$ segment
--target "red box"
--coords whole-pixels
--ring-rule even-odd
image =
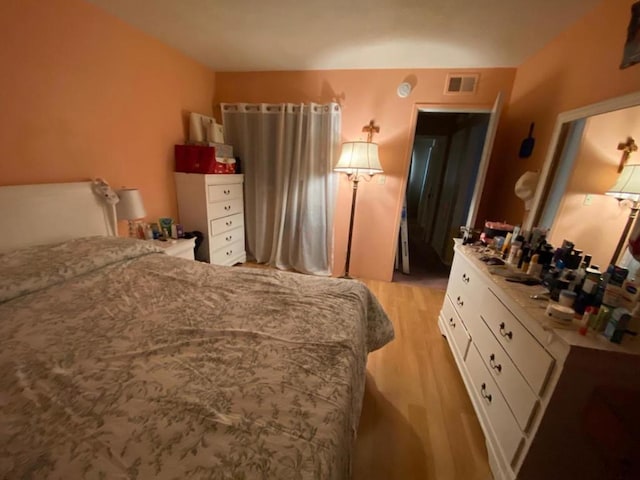
[[[175,145],[175,172],[210,174],[231,174],[235,173],[235,159],[229,158],[216,158],[215,147],[210,146],[190,145]]]

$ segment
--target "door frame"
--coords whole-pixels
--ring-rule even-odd
[[[541,170],[538,183],[530,211],[525,222],[523,224],[523,229],[527,230],[531,230],[534,220],[539,216],[539,210],[544,207],[542,198],[548,182],[553,182],[554,178],[547,178],[557,156],[557,150],[563,147],[562,142],[559,141],[563,125],[577,120],[593,116],[636,106],[640,105],[640,90],[629,94],[605,100],[592,104],[571,110],[559,113],[554,128],[546,155],[544,163]]]
[[[491,103],[460,103],[456,104],[448,103],[414,103],[411,118],[411,136],[406,156],[407,160],[402,181],[400,202],[402,202],[407,195],[407,190],[409,175],[409,170],[411,167],[411,156],[413,152],[413,144],[416,139],[416,127],[418,123],[418,116],[420,112],[431,113],[488,113],[490,116],[496,104],[495,101]],[[490,158],[487,158],[485,162],[479,166],[477,178],[482,178],[482,184],[477,191],[477,195],[482,196],[486,179],[486,175],[489,164]],[[470,207],[467,223],[471,217],[474,223],[477,215],[477,207],[480,203],[480,198],[475,199],[476,195],[475,193],[471,201],[471,205],[476,207],[474,212]],[[400,216],[396,226],[396,232],[400,227]],[[498,92],[498,96],[504,97],[503,92]],[[497,121],[501,119],[499,110]]]
[[[459,103],[455,104],[441,103],[418,102],[413,104],[410,126],[410,136],[409,141],[405,155],[406,162],[401,181],[401,190],[402,194],[399,198],[396,207],[397,216],[396,221],[395,232],[399,232],[400,227],[402,207],[407,194],[408,178],[412,160],[413,146],[415,141],[417,121],[420,112],[433,113],[486,113],[491,115],[496,104],[495,100],[490,103]],[[486,180],[486,171],[490,159],[487,159],[485,169],[485,176],[482,180],[482,184],[481,193],[484,189],[484,184]],[[502,97],[503,101],[507,98],[501,90],[497,95]],[[398,246],[396,240],[395,252],[397,257],[397,250]]]

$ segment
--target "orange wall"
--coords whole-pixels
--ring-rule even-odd
[[[4,66],[0,81],[0,185],[76,181],[101,176],[117,187],[124,185],[141,188],[149,218],[177,214],[173,176],[173,144],[184,140],[183,114],[191,110],[210,114],[214,87],[214,72],[144,34],[88,3],[80,0],[20,0],[0,2],[0,57]]]
[[[619,70],[630,14],[630,7],[635,0],[603,0],[599,5],[521,65],[518,69],[509,105],[500,127],[488,176],[487,189],[493,193],[484,197],[479,217],[520,223],[523,218],[523,202],[517,198],[513,192],[514,185],[521,174],[528,170],[541,170],[558,113],[640,90],[640,64],[624,70]],[[526,136],[531,121],[536,122],[536,146],[532,157],[528,159],[517,159],[521,140]]]
[[[562,199],[551,231],[550,242],[555,245],[560,245],[564,239],[573,240],[578,248],[593,255],[593,263],[605,268],[609,263],[630,212],[629,207],[620,204],[614,197],[603,195],[615,182],[618,176],[617,170],[622,153],[616,149],[618,144],[629,136],[636,139],[640,138],[640,106],[591,117],[587,120],[581,144],[577,153],[572,175],[570,176],[565,195]],[[591,205],[583,205],[587,193],[593,194]],[[629,163],[638,163],[639,159],[632,156]],[[602,232],[612,232],[603,236]]]
[[[380,160],[386,176],[385,184],[379,184],[375,176],[371,182],[361,182],[358,192],[350,271],[353,275],[366,278],[390,280],[392,276],[400,213],[408,169],[415,105],[419,103],[448,104],[472,103],[491,106],[499,91],[503,90],[508,99],[515,73],[514,69],[482,69],[477,95],[473,96],[447,96],[443,94],[447,70],[352,70],[276,72],[216,73],[215,105],[224,102],[314,102],[323,103],[337,100],[342,106],[342,127],[343,141],[365,138],[360,129],[373,118],[382,130],[374,139],[380,146]],[[343,273],[351,197],[350,185],[342,174],[336,207],[334,273]],[[415,84],[415,89],[408,98],[402,99],[396,95],[397,86],[409,76]]]

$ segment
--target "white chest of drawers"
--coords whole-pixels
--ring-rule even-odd
[[[602,439],[611,437],[610,433],[600,435],[602,429],[593,426],[602,424],[596,414],[602,403],[599,399],[609,393],[640,391],[640,376],[636,373],[640,367],[640,341],[616,346],[597,336],[580,336],[574,328],[561,328],[544,315],[544,303],[530,299],[528,295],[541,289],[507,282],[502,277],[491,275],[470,248],[457,245],[445,299],[438,322],[442,334],[446,337],[484,432],[492,471],[496,479],[584,479],[608,478],[621,459],[613,459]]]
[[[214,175],[179,173],[175,173],[179,215],[180,220],[186,230],[198,230],[204,234],[203,242],[198,251],[198,259],[214,264],[223,265],[232,265],[246,261],[244,226],[243,175]]]

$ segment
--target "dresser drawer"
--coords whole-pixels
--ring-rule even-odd
[[[507,463],[513,464],[517,453],[523,440],[523,435],[504,398],[488,370],[485,366],[476,348],[472,345],[469,349],[465,363],[470,380],[471,395],[475,396],[478,404],[485,413],[488,420],[486,426],[491,432]]]
[[[233,264],[233,260],[244,254],[245,250],[244,240],[235,242],[220,249],[213,252],[211,256],[211,263],[219,265],[229,265]]]
[[[455,308],[461,317],[467,320],[467,314],[473,313],[477,313],[479,301],[487,290],[486,286],[479,275],[466,261],[463,257],[456,255],[453,262],[448,284],[447,291]]]
[[[243,202],[242,198],[213,203],[209,203],[207,207],[207,211],[210,219],[215,219],[232,215],[243,212]]]
[[[240,227],[226,232],[221,233],[212,237],[210,241],[211,243],[211,248],[214,252],[218,250],[236,242],[241,242],[244,246],[244,228]]]
[[[455,346],[462,360],[465,358],[471,341],[471,339],[466,329],[464,324],[460,319],[451,302],[448,296],[445,296],[445,298],[441,312],[441,314],[447,333],[447,335]]]
[[[554,363],[554,359],[513,315],[490,290],[487,290],[480,314],[496,338],[502,346],[517,368],[522,374],[535,393],[541,394],[545,386],[549,374]]]
[[[473,325],[472,333],[474,344],[487,368],[496,382],[517,422],[522,430],[526,429],[537,405],[537,397],[515,365],[488,327],[484,322],[479,322]]]
[[[219,185],[207,185],[207,199],[208,203],[212,203],[227,200],[235,199],[243,197],[243,186],[242,182],[237,184]]]
[[[216,219],[210,221],[210,235],[212,236],[220,234],[240,227],[244,227],[244,217],[242,213],[241,213],[230,216]]]

